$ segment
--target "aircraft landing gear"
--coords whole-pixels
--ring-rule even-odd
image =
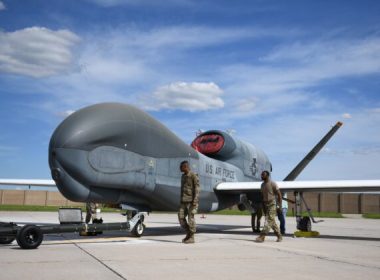
[[[303,192],[294,192],[295,198],[295,208],[297,225],[297,229],[304,232],[312,232],[312,222],[315,223],[323,222],[323,220],[319,220],[317,221],[315,220],[310,208],[308,206],[303,196]],[[302,217],[301,206],[302,202],[305,206],[309,216],[306,216]]]
[[[145,216],[147,213],[147,212],[127,211],[126,215],[127,219],[127,223],[129,223],[132,235],[136,237],[141,237],[144,233],[146,227],[144,223]]]
[[[312,230],[312,226],[310,217],[305,216],[303,217],[302,217],[297,226],[297,230],[298,229],[302,231],[311,232]]]
[[[141,237],[143,234],[146,227],[144,223],[140,221],[139,221],[135,227],[134,228],[132,232],[132,234],[136,237]]]

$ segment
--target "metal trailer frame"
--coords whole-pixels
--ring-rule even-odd
[[[42,242],[44,234],[48,234],[84,232],[90,235],[95,235],[101,231],[130,231],[135,237],[141,237],[145,229],[145,225],[143,223],[147,212],[139,212],[125,222],[117,223],[95,223],[91,224],[81,223],[53,224],[49,225],[27,224],[20,226],[12,222],[5,223],[0,221],[0,244],[9,244],[16,240],[19,246],[23,249],[37,249]]]

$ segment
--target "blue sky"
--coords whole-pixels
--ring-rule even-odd
[[[0,0],[0,178],[51,178],[47,161],[47,149],[50,137],[56,126],[69,114],[82,107],[99,102],[121,102],[133,104],[145,110],[165,124],[187,143],[191,142],[197,130],[218,129],[234,131],[235,135],[260,147],[267,153],[274,167],[273,177],[278,180],[283,178],[329,129],[337,121],[342,120],[345,124],[323,151],[301,175],[299,179],[380,179],[380,1],[246,1],[140,0],[14,1]]]

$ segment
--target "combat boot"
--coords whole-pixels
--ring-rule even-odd
[[[276,233],[277,238],[276,242],[282,242],[283,239],[281,234],[280,233]]]
[[[184,241],[185,244],[190,244],[195,243],[194,234],[195,233],[190,233],[189,238]]]
[[[255,239],[255,242],[259,243],[263,243],[265,240],[265,235],[261,234],[260,236]]]
[[[188,232],[185,237],[186,238],[182,239],[182,243],[185,243],[190,237],[191,233],[189,232]]]

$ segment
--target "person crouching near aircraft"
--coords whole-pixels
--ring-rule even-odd
[[[271,227],[273,230],[277,237],[277,242],[282,242],[282,236],[278,227],[275,220],[277,211],[276,210],[276,197],[277,199],[277,205],[282,209],[282,197],[278,187],[276,183],[270,179],[270,174],[268,171],[264,171],[260,174],[263,181],[261,185],[261,189],[263,197],[263,204],[265,216],[265,222],[263,230],[261,232],[259,237],[257,237],[255,241],[260,243],[265,241],[265,237],[269,232]]]
[[[180,207],[178,215],[180,224],[183,229],[187,232],[186,237],[182,241],[183,243],[188,244],[195,242],[194,235],[196,231],[195,214],[197,213],[199,197],[199,180],[197,174],[191,172],[188,161],[183,161],[180,165],[180,171],[183,173],[181,179],[181,194]],[[186,217],[189,217],[187,222]]]

